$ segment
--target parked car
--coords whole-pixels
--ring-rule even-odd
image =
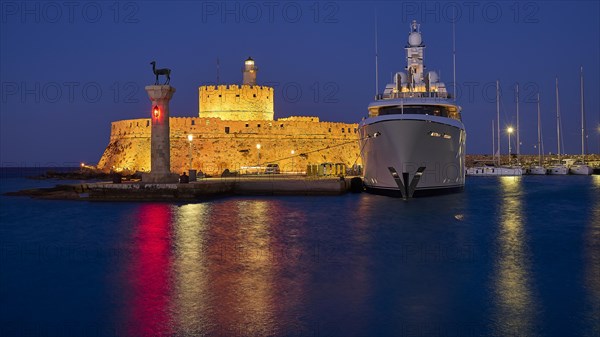
[[[265,174],[280,174],[280,169],[278,164],[268,164],[265,169]]]

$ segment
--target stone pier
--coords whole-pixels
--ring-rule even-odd
[[[175,88],[168,85],[151,85],[145,87],[152,104],[151,107],[151,168],[150,173],[142,175],[142,181],[146,183],[171,183],[178,182],[178,175],[171,173],[170,166],[170,137],[169,114],[169,102],[176,90]]]

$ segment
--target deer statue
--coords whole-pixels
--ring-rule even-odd
[[[156,85],[160,84],[159,83],[159,75],[165,75],[166,77],[166,82],[163,84],[169,84],[170,82],[170,77],[171,69],[165,68],[160,69],[156,69],[156,63],[157,62],[153,61],[149,64],[152,64],[153,73],[154,73],[156,77],[155,84]]]

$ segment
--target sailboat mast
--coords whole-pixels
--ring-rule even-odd
[[[557,127],[557,148],[558,160],[560,161],[561,150],[560,141],[560,117],[559,98],[558,83],[558,79],[556,76],[556,107]]]
[[[585,124],[584,103],[584,91],[583,72],[583,68],[581,65],[580,72],[580,79],[581,101],[581,143],[582,159],[585,164]]]
[[[538,165],[541,166],[541,161],[542,163],[541,156],[541,128],[540,126],[541,122],[540,103],[540,96],[538,92],[537,99],[537,109],[538,135],[538,140],[537,144],[538,150]]]
[[[496,124],[497,130],[497,135],[496,133],[498,148],[498,165],[500,165],[500,138],[500,124],[499,122],[500,116],[499,87],[499,81],[497,80],[496,84],[496,88],[497,114],[497,126]]]
[[[496,161],[496,154],[495,137],[495,129],[494,120],[492,119],[492,153],[494,160],[494,164]]]
[[[519,87],[517,83],[516,88],[516,105],[517,103],[516,110],[517,121],[516,128],[516,137],[517,157],[517,163],[520,163],[520,137],[519,116]]]

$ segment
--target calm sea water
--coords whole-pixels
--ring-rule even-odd
[[[36,200],[18,197],[0,196],[0,335],[55,336],[175,336],[202,335],[243,336],[275,335],[294,336],[545,336],[600,335],[600,176],[531,177],[478,178],[468,179],[465,193],[406,201],[367,194],[352,194],[336,197],[234,197],[199,203],[98,203]],[[25,179],[31,172],[13,169],[1,171],[1,192],[58,183]]]

